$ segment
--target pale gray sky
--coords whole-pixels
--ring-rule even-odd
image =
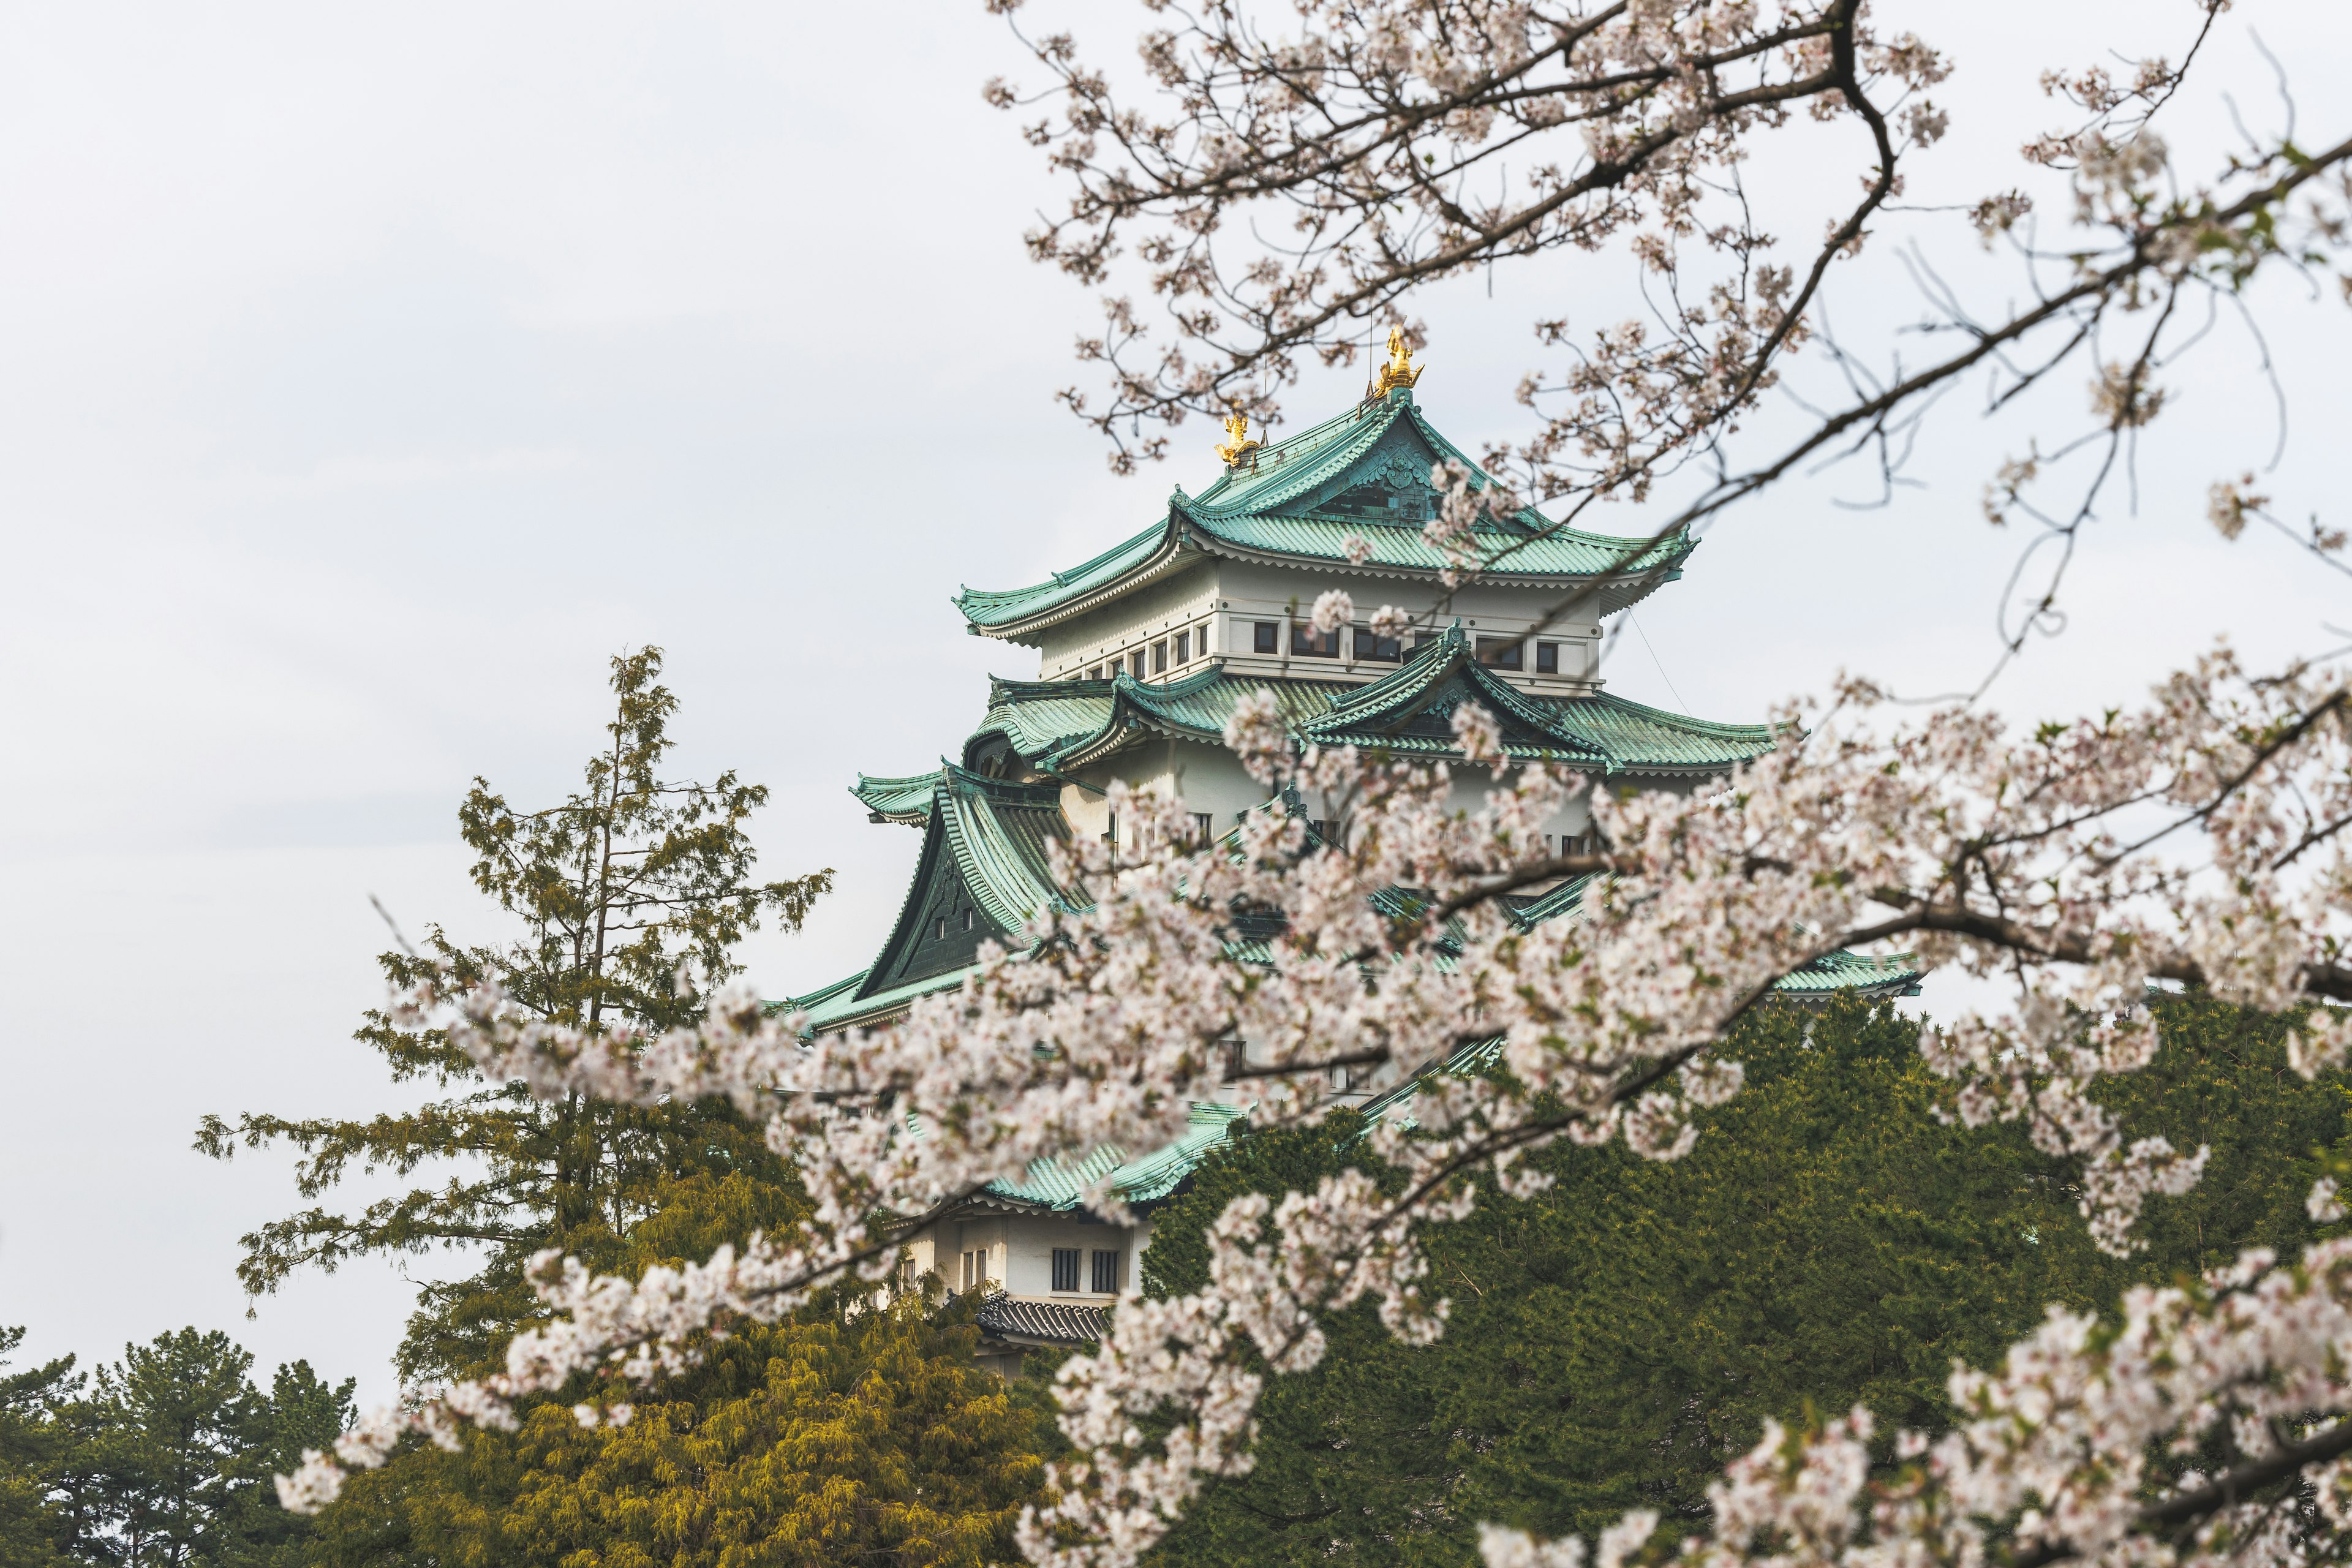
[[[919,771],[970,730],[991,673],[1032,674],[1033,655],[967,637],[947,600],[960,584],[1010,586],[1087,557],[1150,520],[1171,483],[1204,484],[1211,432],[1183,431],[1180,460],[1125,481],[1054,402],[1091,297],[1024,260],[1019,234],[1054,191],[978,85],[1021,60],[976,2],[912,5],[11,6],[0,68],[0,633],[11,765],[0,778],[7,1096],[0,1150],[0,1321],[29,1324],[31,1352],[100,1355],[182,1322],[229,1329],[268,1363],[298,1355],[380,1397],[408,1292],[380,1266],[297,1284],[243,1321],[235,1237],[293,1205],[282,1160],[211,1165],[187,1149],[204,1111],[366,1112],[386,1102],[382,1076],[347,1037],[376,995],[374,893],[408,922],[487,928],[453,839],[453,805],[475,772],[526,800],[566,785],[599,722],[605,658],[646,640],[668,648],[686,772],[735,767],[775,788],[758,834],[775,874],[831,863],[843,884],[805,936],[756,942],[752,975],[772,994],[806,990],[862,965],[898,903],[918,836],[868,824],[842,788],[854,773]],[[1977,513],[1981,478],[2026,432],[1980,428],[1956,396],[1919,466],[1930,486],[1874,512],[1837,510],[1861,475],[1810,480],[1724,524],[1612,656],[1612,683],[1635,698],[1736,721],[1853,666],[1921,690],[1972,682],[1992,657],[1991,610],[2011,556]],[[2352,624],[2339,584],[2271,538],[2222,546],[2201,519],[2207,482],[2268,458],[2270,395],[2228,333],[2168,378],[2179,407],[2142,458],[2139,508],[2094,530],[2069,599],[2072,626],[1996,688],[1997,705],[2038,715],[2119,699],[2222,630],[2262,655],[2332,646],[2322,623]],[[2189,5],[1889,6],[1955,56],[1955,139],[1920,163],[1923,202],[2011,184],[2016,142],[2051,121],[2032,76],[2117,48],[2178,48]],[[1423,405],[1465,444],[1521,429],[1509,389],[1536,358],[1528,321],[1565,310],[1595,326],[1623,310],[1617,265],[1572,259],[1432,297]],[[2281,285],[2262,300],[2296,421],[2273,490],[2291,515],[2336,502],[2345,311]],[[2330,118],[2352,41],[2323,5],[2242,4],[2181,132],[2214,131],[2224,83],[2257,127],[2278,116],[2247,21],[2292,65],[2313,142],[2352,130]],[[1913,310],[1890,254],[1857,318]],[[1089,6],[1081,37],[1121,48],[1137,15]],[[1343,372],[1291,396],[1308,419],[1354,395]],[[1996,306],[2014,277],[1958,259]]]

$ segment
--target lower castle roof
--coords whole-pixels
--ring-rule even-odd
[[[1262,689],[1272,692],[1289,727],[1305,742],[1439,757],[1458,757],[1447,716],[1463,700],[1478,700],[1504,721],[1506,750],[1519,760],[1550,758],[1606,773],[1667,776],[1721,771],[1771,750],[1775,733],[1769,726],[1729,724],[1692,719],[1608,694],[1554,696],[1523,692],[1474,658],[1467,638],[1456,627],[1417,650],[1400,668],[1369,682],[1318,678],[1228,674],[1221,663],[1173,682],[1144,682],[1123,671],[1110,679],[1087,681],[992,681],[989,709],[972,740],[995,733],[1041,772],[1058,775],[1108,759],[1135,742],[1156,734],[1220,745],[1226,722],[1240,701]],[[854,791],[880,820],[908,820],[885,815],[891,787],[917,782],[861,777]]]

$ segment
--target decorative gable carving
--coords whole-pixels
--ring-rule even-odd
[[[1437,492],[1429,476],[1438,459],[1408,422],[1399,421],[1376,447],[1338,476],[1302,499],[1294,510],[1303,513],[1418,527],[1434,515]]]

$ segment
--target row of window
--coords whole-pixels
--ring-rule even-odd
[[[1308,621],[1289,622],[1289,653],[1296,658],[1339,658],[1341,653],[1341,635],[1338,630],[1318,634]],[[1352,627],[1349,647],[1356,661],[1401,662],[1408,647],[1398,638],[1377,637],[1370,627]],[[1520,672],[1524,668],[1527,639],[1481,637],[1476,641],[1475,654],[1479,661],[1499,669]],[[1282,622],[1253,623],[1253,652],[1265,655],[1280,655]],[[1560,643],[1549,641],[1534,642],[1536,673],[1555,675],[1560,672]],[[1426,632],[1414,634],[1410,647],[1417,649],[1438,634]]]
[[[1190,813],[1190,836],[1186,842],[1191,847],[1205,847],[1214,835],[1213,816],[1209,813]],[[1139,852],[1145,847],[1140,825],[1131,821],[1128,826],[1126,843],[1129,849]],[[1104,840],[1116,845],[1120,841],[1119,821],[1117,813],[1108,813]]]
[[[1119,1250],[1094,1249],[1088,1259],[1090,1273],[1087,1289],[1095,1293],[1115,1294],[1121,1289],[1120,1268],[1122,1254]],[[1078,1291],[1082,1254],[1079,1248],[1055,1248],[1052,1252],[1052,1289],[1057,1292]]]
[[[1098,680],[1116,676],[1123,667],[1133,679],[1141,679],[1189,665],[1197,658],[1205,658],[1209,651],[1208,626],[1205,622],[1196,627],[1190,627],[1144,646],[1139,646],[1085,670],[1082,679]]]
[[[1079,1292],[1082,1265],[1087,1269],[1087,1289],[1099,1294],[1117,1294],[1124,1288],[1122,1249],[1091,1249],[1090,1258],[1085,1248],[1052,1248],[1051,1289],[1056,1292]],[[967,1293],[984,1286],[990,1279],[988,1249],[966,1250],[960,1255],[957,1289]]]
[[[1209,654],[1208,626],[1204,622],[1086,668],[1078,679],[1098,680],[1116,676],[1123,668],[1137,680],[1179,669]],[[1347,647],[1355,662],[1401,662],[1409,649],[1417,649],[1438,634],[1427,632],[1414,634],[1409,645],[1398,638],[1376,636],[1370,627],[1349,628]],[[1340,658],[1342,632],[1318,633],[1307,621],[1291,621],[1289,625],[1289,653],[1294,658]],[[1475,649],[1479,661],[1499,669],[1517,672],[1526,668],[1528,639],[1480,637]],[[1253,622],[1252,651],[1257,655],[1281,655],[1284,624],[1276,621]],[[1560,674],[1560,642],[1534,641],[1534,672],[1546,675]]]

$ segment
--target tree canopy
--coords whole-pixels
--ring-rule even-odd
[[[531,1256],[549,1247],[607,1265],[621,1235],[658,1208],[670,1184],[700,1176],[768,1195],[746,1230],[777,1220],[791,1178],[750,1122],[721,1102],[619,1106],[575,1095],[542,1103],[518,1082],[490,1082],[444,1028],[404,1028],[386,1008],[371,1009],[354,1037],[385,1061],[394,1084],[425,1083],[444,1096],[415,1109],[356,1120],[255,1113],[203,1119],[195,1147],[216,1158],[280,1142],[298,1149],[297,1191],[315,1200],[356,1169],[408,1177],[438,1165],[450,1173],[347,1215],[310,1206],[247,1235],[238,1274],[249,1290],[266,1294],[303,1267],[331,1270],[354,1257],[450,1249],[478,1258],[476,1272],[425,1285],[397,1361],[404,1377],[448,1376],[483,1364],[515,1325],[539,1311],[522,1270]],[[649,647],[612,659],[613,716],[578,789],[552,806],[520,811],[479,777],[457,811],[459,833],[475,856],[471,877],[520,933],[503,942],[460,943],[438,923],[426,928],[420,949],[386,952],[379,963],[395,992],[443,976],[461,984],[491,983],[541,1021],[595,1031],[615,1026],[658,1031],[698,1017],[716,990],[741,971],[733,950],[766,916],[794,931],[832,880],[829,869],[782,881],[754,881],[756,853],[744,826],[768,793],[725,772],[709,784],[662,778],[677,699],[659,682],[662,651]]]
[[[322,1447],[351,1423],[352,1382],[330,1387],[299,1360],[278,1367],[266,1391],[251,1381],[252,1356],[225,1334],[187,1328],[125,1347],[122,1358],[85,1377],[68,1357],[0,1378],[0,1563],[6,1568],[289,1568],[310,1560],[318,1524],[280,1507],[271,1478],[298,1467],[305,1450]],[[0,1356],[21,1342],[23,1329],[0,1329]]]
[[[1849,1000],[1815,1016],[1782,1007],[1752,1017],[1731,1044],[1748,1071],[1748,1089],[1714,1114],[1691,1153],[1672,1164],[1563,1143],[1538,1157],[1558,1184],[1525,1203],[1486,1193],[1481,1213],[1431,1237],[1432,1284],[1453,1302],[1446,1335],[1425,1348],[1402,1347],[1361,1307],[1327,1321],[1333,1348],[1316,1372],[1270,1385],[1252,1471],[1214,1486],[1156,1556],[1162,1563],[1475,1563],[1476,1521],[1502,1521],[1546,1536],[1598,1533],[1632,1508],[1658,1510],[1670,1535],[1705,1527],[1708,1488],[1775,1416],[1791,1426],[1862,1403],[1890,1426],[1941,1431],[1954,1419],[1946,1387],[1953,1360],[1988,1364],[2054,1305],[2098,1311],[2132,1282],[2192,1277],[2254,1245],[2293,1253],[2320,1232],[2303,1207],[2323,1149],[2340,1148],[2348,1131],[2342,1095],[2315,1095],[2285,1070],[2283,1021],[2186,998],[2159,1010],[2169,1047],[2157,1068],[2109,1086],[2134,1121],[2216,1151],[2200,1187],[2149,1212],[2147,1250],[2120,1261],[2090,1245],[2066,1171],[2010,1127],[1969,1131],[1938,1124],[1939,1085],[1919,1060],[1917,1022]],[[1235,1196],[1303,1189],[1364,1155],[1347,1125],[1253,1135],[1211,1164],[1160,1219],[1144,1262],[1149,1289],[1163,1295],[1196,1289],[1207,1270],[1206,1230]]]

